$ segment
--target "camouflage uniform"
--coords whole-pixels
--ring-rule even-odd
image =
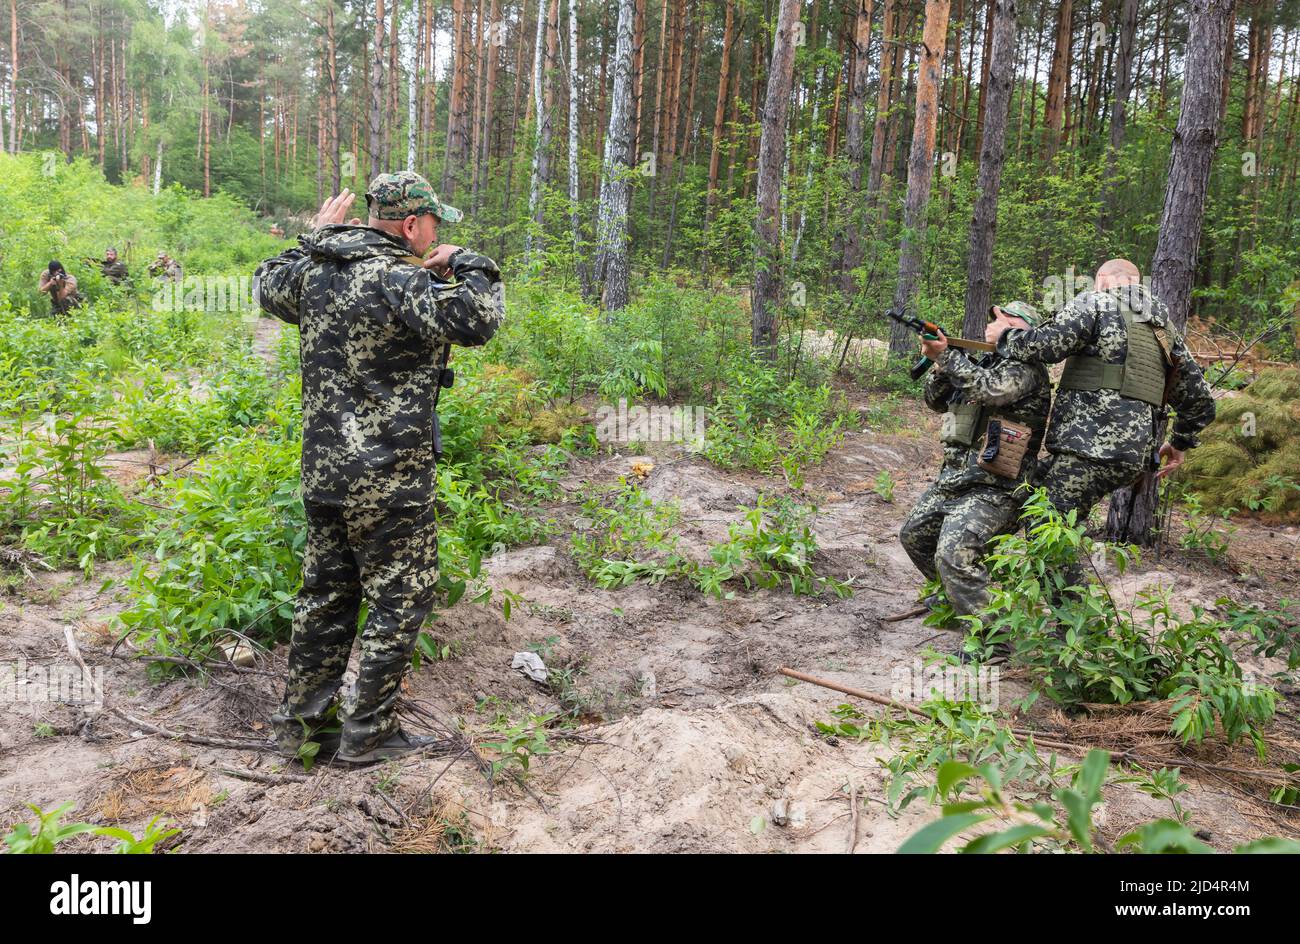
[[[84,300],[78,289],[77,281],[72,275],[66,275],[64,283],[55,282],[49,287],[50,307],[50,316],[58,318],[67,315],[83,304]],[[63,287],[71,288],[64,297],[59,297]]]
[[[945,445],[943,462],[937,480],[920,498],[901,528],[900,541],[915,565],[929,579],[939,578],[958,615],[976,614],[986,606],[988,574],[983,561],[990,539],[1016,529],[1022,501],[1013,492],[1034,474],[1034,462],[1051,402],[1050,381],[1042,365],[1024,364],[988,353],[973,361],[960,350],[949,347],[927,379],[924,392],[927,406],[939,413],[959,404],[979,404],[994,408],[991,412],[1034,421],[1039,431],[1032,436],[1020,476],[1014,480],[992,474],[979,467],[978,458],[984,443],[983,430],[979,430],[972,446]],[[1004,307],[1031,322],[1037,318],[1030,306],[1017,307]]]
[[[463,250],[451,256],[452,281],[445,282],[410,261],[411,249],[404,241],[368,226],[325,225],[300,239],[300,245],[260,265],[255,276],[255,295],[263,309],[300,328],[303,387],[302,485],[308,525],[303,584],[296,606],[285,701],[272,719],[281,748],[294,749],[304,738],[304,724],[313,731],[327,723],[352,649],[362,597],[368,601],[357,681],[341,700],[342,753],[361,754],[384,741],[398,729],[393,707],[421,625],[432,606],[437,578],[437,537],[433,511],[436,483],[434,447],[434,392],[438,389],[440,353],[447,344],[482,345],[494,335],[504,315],[498,296],[500,273],[492,259]],[[423,179],[409,172],[377,177],[367,197],[373,217],[398,219],[417,211],[452,217]]]
[[[156,260],[149,267],[149,274],[153,277],[178,283],[183,280],[182,268],[177,261],[160,253]]]
[[[105,260],[101,262],[101,272],[104,278],[114,285],[118,285],[128,280],[129,276],[128,270],[126,266],[119,258],[111,262]]]
[[[998,352],[1014,359],[1041,364],[1056,363],[1074,355],[1085,355],[1109,364],[1124,364],[1129,350],[1128,332],[1121,308],[1128,307],[1137,322],[1148,321],[1167,337],[1168,357],[1176,374],[1166,390],[1168,403],[1177,411],[1169,444],[1182,451],[1198,445],[1197,434],[1214,419],[1215,405],[1202,372],[1169,319],[1168,308],[1140,283],[1081,294],[1049,323],[1031,330],[1008,330],[999,341]],[[1063,389],[1058,391],[1047,434],[1046,449],[1050,455],[1036,482],[1045,488],[1055,508],[1064,515],[1073,509],[1082,522],[1100,499],[1129,484],[1150,467],[1158,446],[1152,429],[1159,409],[1144,401],[1120,395],[1118,389]],[[1082,570],[1071,568],[1072,583],[1082,584]]]

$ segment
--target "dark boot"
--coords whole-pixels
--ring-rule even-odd
[[[346,763],[359,765],[373,763],[379,761],[403,757],[429,750],[443,743],[438,737],[424,735],[410,735],[400,729],[386,740],[371,749],[356,753],[338,752],[336,759]]]

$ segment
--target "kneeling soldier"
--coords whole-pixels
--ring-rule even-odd
[[[922,340],[922,351],[935,365],[923,390],[928,407],[944,414],[941,435],[945,455],[937,480],[922,496],[902,526],[900,540],[913,562],[928,579],[939,579],[958,615],[976,615],[988,602],[988,574],[984,561],[990,539],[1016,529],[1022,502],[1014,493],[1021,483],[1031,479],[1051,403],[1051,384],[1042,364],[1019,362],[989,352],[972,361],[963,351],[949,347],[942,333],[937,341]],[[993,334],[995,326],[1034,328],[1042,321],[1034,307],[1019,301],[991,309],[993,318],[985,335]]]

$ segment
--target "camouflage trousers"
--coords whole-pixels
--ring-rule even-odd
[[[1054,508],[1063,516],[1074,510],[1078,524],[1085,524],[1093,507],[1103,498],[1120,488],[1129,484],[1143,472],[1142,463],[1106,463],[1069,454],[1052,454],[1040,467],[1035,484],[1044,488]],[[1081,563],[1077,561],[1064,570],[1071,586],[1084,586],[1084,575]]]
[[[931,486],[916,504],[901,528],[900,540],[913,563],[928,579],[940,579],[952,605],[959,615],[976,615],[988,602],[988,572],[984,561],[991,538],[1016,530],[1021,506],[1020,498],[1008,490],[984,486],[963,487],[957,492],[949,491],[941,480]]]
[[[280,748],[295,750],[308,734],[329,725],[337,699],[342,730],[342,751],[361,754],[387,739],[398,729],[394,706],[422,624],[432,607],[437,580],[437,535],[433,507],[367,508],[329,506],[307,502],[307,540],[303,563],[303,584],[296,602],[284,703],[271,719]],[[357,633],[362,598],[367,602],[367,616],[360,633],[360,657],[356,680],[345,693],[339,691]]]

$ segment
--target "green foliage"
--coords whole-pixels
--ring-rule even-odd
[[[841,397],[836,397],[828,385],[810,386],[799,380],[783,381],[777,367],[765,363],[746,360],[732,363],[722,392],[716,397],[705,436],[704,457],[725,468],[744,467],[767,473],[779,466],[791,488],[803,488],[805,468],[820,462],[831,448],[838,444],[854,417]]]
[[[63,823],[63,818],[74,805],[67,803],[47,813],[35,805],[27,804],[37,817],[34,832],[31,825],[24,823],[16,824],[4,838],[10,854],[53,854],[58,844],[77,835],[88,834],[118,839],[113,851],[120,854],[153,854],[158,843],[180,833],[179,828],[165,829],[160,825],[160,818],[155,817],[147,826],[144,834],[138,838],[128,831],[117,827],[98,826],[90,823]]]
[[[154,292],[147,270],[159,250],[166,250],[189,271],[238,276],[249,274],[258,261],[276,253],[283,244],[269,236],[250,211],[232,196],[220,193],[206,200],[176,185],[155,196],[142,186],[116,187],[106,182],[100,170],[87,159],[52,162],[53,176],[45,176],[45,156],[39,152],[16,155],[0,154],[0,254],[6,262],[0,273],[0,299],[7,296],[18,311],[44,315],[49,309],[48,299],[37,291],[38,274],[55,258],[78,280],[80,290],[93,306],[100,299],[146,305]],[[117,248],[132,277],[132,285],[115,289],[103,280],[98,268],[81,262],[84,258],[99,259],[109,244]],[[182,156],[173,152],[170,162]]]
[[[1179,477],[1206,511],[1224,514],[1246,511],[1292,521],[1300,514],[1300,487],[1295,470],[1300,469],[1300,413],[1295,405],[1300,398],[1300,371],[1293,368],[1273,368],[1261,371],[1257,380],[1232,398],[1219,400],[1216,419],[1202,434],[1203,445],[1189,452]]]
[[[709,548],[713,565],[699,567],[694,576],[697,587],[705,592],[723,597],[723,585],[739,577],[748,589],[753,586],[768,588],[786,586],[793,595],[816,595],[828,589],[842,599],[851,595],[851,586],[833,578],[819,575],[812,564],[818,545],[812,526],[817,511],[780,498],[771,505],[761,497],[755,508],[745,510],[744,521],[730,524],[728,540]]]
[[[140,541],[150,551],[139,558],[126,584],[134,602],[118,616],[141,646],[157,654],[186,656],[200,662],[233,632],[251,635],[263,644],[285,640],[292,616],[292,603],[300,581],[301,553],[305,538],[305,517],[298,491],[299,443],[294,440],[274,441],[246,438],[231,441],[194,466],[193,475],[165,480],[157,492],[170,513],[156,517]]]
[[[531,715],[520,721],[513,723],[503,717],[492,725],[497,738],[482,742],[479,746],[490,753],[489,776],[493,780],[504,771],[519,777],[527,776],[533,759],[552,753],[545,728],[556,716],[552,714],[540,715]]]
[[[1226,624],[1233,631],[1245,634],[1255,642],[1254,654],[1258,656],[1285,658],[1288,672],[1300,668],[1300,601],[1283,598],[1276,605],[1276,609],[1267,609],[1256,606],[1243,606],[1229,599],[1221,598],[1215,604],[1223,611]]]
[[[816,511],[779,498],[774,503],[762,498],[754,508],[742,509],[744,520],[730,524],[728,540],[710,546],[708,563],[690,558],[680,547],[680,537],[673,532],[680,518],[676,505],[655,503],[638,486],[623,479],[613,492],[594,494],[584,502],[582,518],[569,542],[576,561],[596,584],[606,589],[628,585],[639,580],[655,584],[674,577],[688,580],[702,592],[724,598],[734,594],[726,585],[738,580],[748,588],[786,586],[794,595],[815,595],[829,589],[842,598],[852,594],[849,585],[817,573],[812,563],[818,545],[812,527]]]
[[[1179,546],[1186,550],[1199,552],[1214,563],[1226,562],[1231,535],[1236,531],[1226,511],[1219,516],[1212,516],[1203,511],[1200,497],[1195,494],[1188,494],[1183,499],[1186,529],[1179,539]]]
[[[1039,489],[1025,505],[1026,533],[1000,536],[989,559],[994,585],[991,601],[982,618],[987,628],[985,643],[1011,642],[1016,661],[1030,668],[1038,686],[1054,701],[1069,706],[1093,702],[1125,704],[1137,700],[1171,700],[1171,732],[1187,741],[1200,741],[1219,729],[1229,742],[1248,734],[1263,754],[1262,727],[1273,715],[1277,696],[1273,689],[1247,682],[1224,636],[1232,627],[1195,606],[1192,619],[1180,619],[1160,594],[1141,593],[1130,611],[1119,610],[1104,587],[1093,582],[1082,588],[1066,588],[1062,568],[1077,557],[1087,559],[1094,546],[1071,514],[1062,520]],[[1110,547],[1122,570],[1133,551]]]
[[[1098,838],[1094,812],[1103,800],[1101,789],[1106,780],[1110,759],[1106,751],[1091,750],[1072,779],[1071,787],[1054,790],[1055,804],[1022,802],[1008,787],[1001,769],[993,763],[976,766],[956,760],[945,761],[938,769],[936,791],[943,800],[942,817],[916,830],[896,852],[903,854],[933,854],[959,834],[982,826],[981,834],[959,846],[959,853],[986,854],[1004,851],[1069,851],[1094,852],[1103,842]],[[1147,823],[1121,837],[1115,844],[1116,849],[1148,854],[1190,853],[1197,854],[1213,853],[1213,849],[1196,839],[1188,825],[1178,820],[1163,819]],[[1300,842],[1272,837],[1235,847],[1236,854],[1300,852]]]

